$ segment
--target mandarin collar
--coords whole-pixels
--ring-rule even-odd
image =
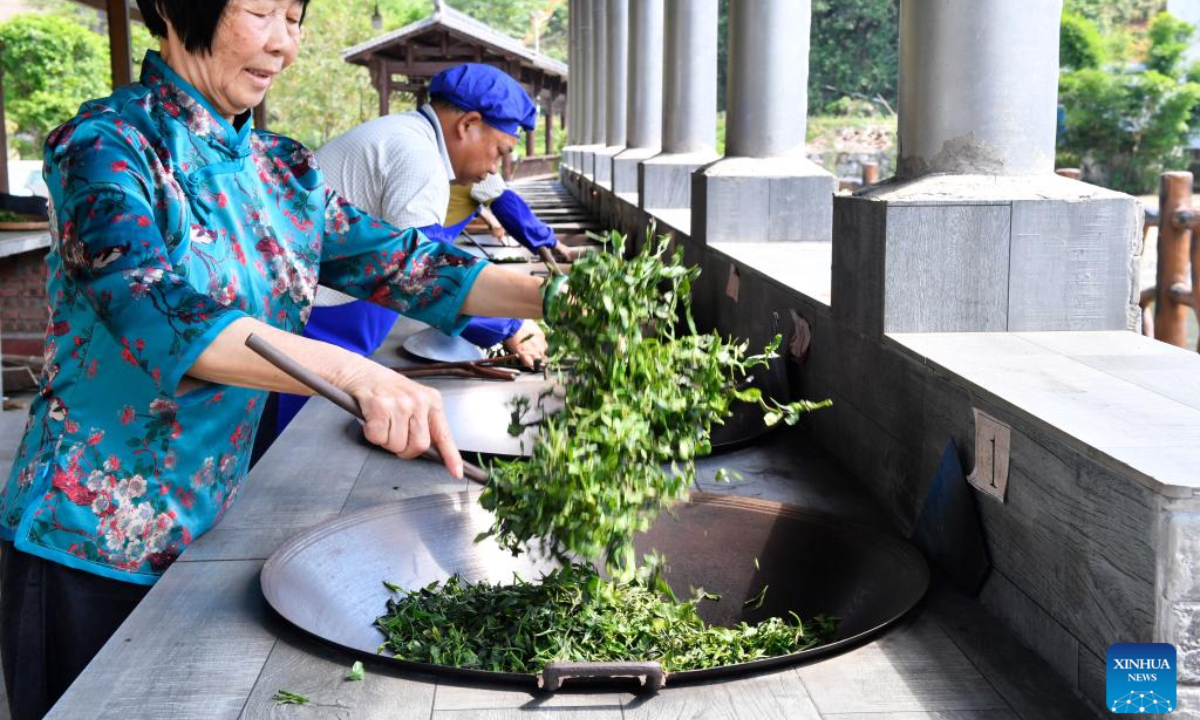
[[[157,51],[147,51],[143,62],[140,82],[150,90],[167,115],[184,125],[194,135],[203,139],[232,157],[244,157],[250,154],[250,135],[252,123],[248,121],[248,112],[234,119],[240,125],[236,127],[217,112],[206,98],[193,86],[176,73],[165,61]]]

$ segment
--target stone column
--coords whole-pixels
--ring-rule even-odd
[[[739,241],[830,241],[832,230],[832,199],[837,186],[836,178],[805,156],[810,15],[810,0],[730,0],[726,157],[694,173],[692,193],[692,235],[708,243]]]
[[[592,124],[591,62],[590,57],[593,47],[590,29],[592,20],[591,0],[571,0],[569,21],[571,32],[570,80],[569,92],[574,104],[570,112],[572,117],[570,126],[571,140],[568,148],[564,149],[564,163],[575,173],[583,173],[583,149],[591,144]]]
[[[607,115],[607,10],[609,0],[590,0],[591,24],[587,30],[590,55],[584,61],[590,64],[590,118],[589,127],[592,129],[582,154],[582,173],[589,179],[595,181],[595,154],[606,147]]]
[[[613,163],[613,190],[617,193],[638,193],[638,166],[642,161],[660,153],[662,144],[664,0],[630,0],[630,25],[628,47],[628,89],[626,123],[626,149],[615,157]]]
[[[566,104],[566,111],[571,117],[571,122],[567,129],[566,143],[562,151],[561,170],[570,170],[575,167],[574,158],[574,149],[578,142],[578,118],[576,104],[578,96],[579,66],[577,59],[578,40],[577,36],[578,26],[578,8],[579,0],[568,0],[568,78]]]
[[[626,137],[626,117],[628,74],[627,66],[628,54],[629,0],[607,0],[606,36],[607,42],[606,141],[606,147],[594,155],[594,179],[596,183],[611,188],[613,158],[624,149]]]
[[[935,172],[1012,175],[1054,172],[1057,74],[1048,70],[1058,62],[1058,24],[1052,11],[1061,1],[992,0],[985,2],[944,4],[916,1],[902,3],[899,87],[899,176],[909,178]]]
[[[967,3],[903,0],[900,9],[899,137],[901,145],[898,177],[852,195],[834,198],[833,315],[867,333],[1076,330],[1123,330],[1139,320],[1134,248],[1139,247],[1142,213],[1134,198],[1054,175],[1053,166],[1061,0],[995,0]]]
[[[716,160],[716,103],[718,0],[666,0],[665,15],[663,118],[662,153],[643,162],[639,167],[639,206],[644,209],[689,208],[691,200],[691,175],[693,171]]]

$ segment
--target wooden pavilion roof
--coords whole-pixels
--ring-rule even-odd
[[[345,50],[342,57],[348,62],[372,68],[374,73],[385,67],[388,75],[404,75],[408,81],[406,89],[423,86],[432,76],[445,69],[467,62],[479,62],[499,67],[538,93],[544,90],[551,92],[551,99],[566,92],[568,69],[566,64],[530,49],[518,40],[498,32],[489,26],[439,2],[433,15]]]

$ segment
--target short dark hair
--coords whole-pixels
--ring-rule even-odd
[[[207,54],[211,49],[216,30],[230,0],[137,0],[137,4],[147,28],[154,37],[166,38],[168,34],[168,23],[173,27],[189,52]],[[306,13],[309,0],[301,0],[303,7],[301,22]]]

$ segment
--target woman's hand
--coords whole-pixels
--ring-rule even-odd
[[[364,434],[367,440],[405,459],[416,458],[432,446],[439,450],[448,471],[456,478],[463,477],[463,461],[453,439],[444,411],[440,392],[412,381],[393,371],[365,358],[359,358],[336,383],[357,400],[364,417]]]
[[[246,337],[252,333],[259,335],[283,353],[303,363],[307,368],[353,396],[365,417],[365,434],[368,440],[404,458],[415,458],[432,445],[440,451],[447,469],[456,480],[463,478],[463,461],[454,442],[444,413],[440,394],[431,388],[420,385],[374,362],[336,346],[288,333],[251,318],[238,318],[212,341],[187,372],[195,380],[310,396],[312,390],[276,367],[246,346]]]
[[[538,360],[544,359],[548,348],[548,342],[541,328],[535,321],[525,320],[515,334],[504,341],[503,346],[509,353],[516,354],[521,362],[529,368],[534,368]]]

